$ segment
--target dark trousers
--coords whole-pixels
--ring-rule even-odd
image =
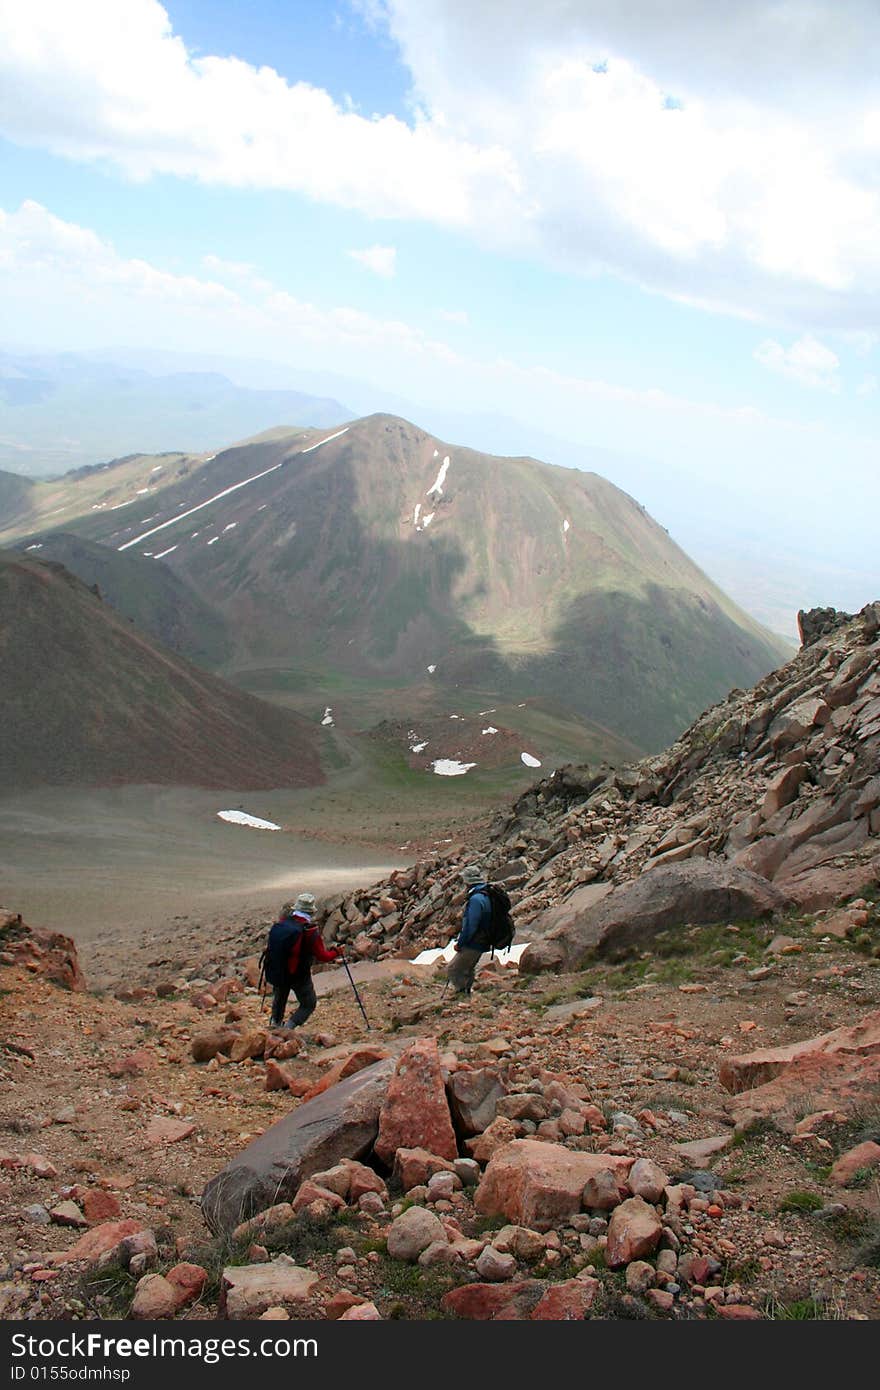
[[[475,948],[463,947],[456,952],[448,968],[447,975],[448,981],[456,993],[470,994],[473,984],[477,966],[483,951]]]
[[[297,1027],[305,1023],[315,1010],[317,1003],[317,997],[311,975],[307,973],[305,976],[295,977],[283,985],[276,985],[273,989],[273,1003],[271,1017],[271,1026],[282,1026],[289,995],[292,989],[298,1002],[298,1007],[293,1013],[288,1021],[288,1027]]]

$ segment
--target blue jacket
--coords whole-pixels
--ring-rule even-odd
[[[480,944],[479,940],[475,941],[474,937],[479,935],[482,928],[490,927],[492,914],[491,903],[485,889],[486,883],[475,885],[469,889],[467,901],[463,913],[462,924],[456,942],[456,949],[468,948],[484,950],[488,948]]]

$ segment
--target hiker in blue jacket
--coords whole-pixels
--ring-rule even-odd
[[[455,993],[466,996],[470,995],[478,962],[485,950],[489,949],[487,934],[492,920],[492,907],[487,891],[487,878],[477,865],[471,865],[462,870],[461,878],[468,890],[462,918],[462,924],[454,944],[455,955],[448,969],[447,978]]]

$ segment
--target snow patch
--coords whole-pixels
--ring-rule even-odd
[[[473,763],[462,763],[455,760],[439,759],[433,761],[432,768],[435,774],[443,776],[456,776],[465,774],[477,764]]]
[[[331,707],[326,707],[321,722],[322,726],[333,726],[334,722],[332,716],[332,711]]]
[[[328,436],[305,449],[300,451],[302,455],[311,452],[334,439],[339,437],[347,431],[349,427],[347,426]]]
[[[435,481],[431,488],[429,488],[426,495],[429,497],[434,493],[439,498],[443,493],[443,485],[445,481],[450,463],[450,456],[445,456]]]
[[[177,545],[175,545],[161,552],[154,555],[153,558],[160,559],[177,549]]]
[[[36,543],[26,547],[27,551],[36,550],[42,548],[42,543]]]
[[[567,518],[563,520],[563,524],[562,529],[565,534],[570,528],[570,523]]]
[[[409,963],[416,965],[431,965],[441,959],[446,962],[450,962],[454,958],[455,952],[454,941],[450,941],[445,948],[431,948],[422,952]],[[518,963],[523,953],[527,949],[528,941],[515,944],[503,951],[496,950],[495,954],[505,961],[514,961]]]
[[[418,530],[419,517],[421,509],[421,503],[416,503],[414,510],[413,522]]]
[[[422,519],[421,530],[427,529],[433,519],[435,513],[433,512],[429,514],[426,514]]]
[[[219,540],[219,536],[215,536],[207,542],[207,545],[210,546],[214,544]]]
[[[424,750],[427,745],[428,741],[422,741],[411,746],[410,751],[417,754]]]
[[[280,831],[282,827],[269,821],[255,817],[243,812],[235,810],[226,810],[217,813],[218,817],[223,820],[232,823],[265,830]]]
[[[237,526],[237,522],[233,522],[228,524],[224,527],[224,533],[233,529]]]
[[[521,760],[526,766],[536,768],[541,767],[541,761],[535,758],[531,755],[525,752],[521,752]]]
[[[432,674],[437,670],[436,664],[432,664],[427,666],[427,671]]]
[[[498,733],[498,729],[491,725],[481,731],[483,735],[492,734]]]

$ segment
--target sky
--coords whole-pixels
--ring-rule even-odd
[[[300,372],[342,374],[433,409],[484,417],[483,436],[453,441],[492,448],[490,416],[522,423],[524,443],[543,438],[549,462],[577,462],[577,446],[620,457],[618,476],[709,570],[759,612],[765,583],[790,608],[799,594],[848,607],[880,597],[875,520],[880,502],[880,9],[875,0],[542,0],[250,0],[27,0],[0,0],[0,347],[77,350],[161,349],[267,360]]]

